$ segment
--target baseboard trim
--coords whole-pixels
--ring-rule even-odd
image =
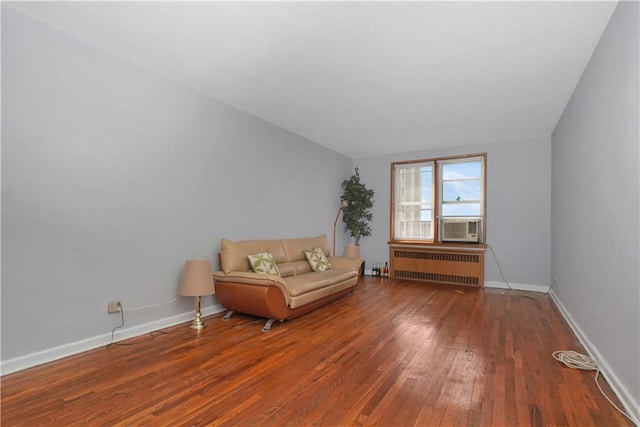
[[[107,345],[111,342],[111,332],[33,353],[0,362],[0,375],[5,375],[64,358]],[[193,318],[193,311],[184,313],[127,328],[118,329],[114,335],[114,342],[120,341],[161,329],[189,321]],[[202,308],[202,315],[207,316],[213,314],[219,313],[225,310],[222,306],[218,304]]]
[[[509,283],[512,289],[517,290],[525,291],[540,292],[545,293],[549,291],[549,286],[539,285],[534,285],[514,283]],[[485,281],[484,285],[488,288],[510,289],[505,282],[491,281]]]
[[[640,427],[640,403],[634,401],[633,397],[614,372],[608,362],[593,343],[589,339],[572,317],[561,302],[553,290],[549,294],[562,315],[580,342],[586,350],[590,357],[597,361],[601,372],[600,376],[604,376],[607,382],[622,404],[626,412],[633,418],[636,425]],[[560,350],[571,350],[569,349],[557,349]]]

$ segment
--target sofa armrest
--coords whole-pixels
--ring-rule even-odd
[[[225,274],[223,271],[218,271],[213,273],[214,283],[215,281],[222,282],[230,282],[240,284],[246,284],[264,286],[272,286],[278,288],[282,292],[284,299],[288,302],[289,297],[286,287],[286,283],[280,276],[268,274],[264,274],[252,272],[234,271]]]
[[[269,286],[276,284],[286,285],[286,283],[280,276],[276,275],[257,273],[253,272],[233,271],[225,274],[223,271],[218,271],[213,273],[214,280],[231,282],[252,284]]]
[[[362,258],[351,258],[330,256],[327,259],[333,268],[351,270],[359,271],[361,265],[365,260]]]

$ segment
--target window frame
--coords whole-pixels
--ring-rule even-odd
[[[487,152],[462,155],[408,160],[391,162],[390,167],[391,184],[390,193],[390,244],[401,244],[427,246],[452,246],[456,247],[465,246],[479,248],[486,247],[486,229],[487,217],[486,213],[487,183]],[[442,208],[443,204],[442,195],[442,165],[473,158],[481,158],[481,186],[480,213],[482,234],[481,243],[453,243],[440,241],[440,220],[442,216]],[[396,238],[396,176],[395,172],[397,166],[416,164],[427,164],[432,163],[432,183],[431,196],[433,239],[408,239]]]

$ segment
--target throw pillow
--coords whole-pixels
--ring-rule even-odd
[[[254,272],[264,274],[281,275],[278,269],[275,261],[270,251],[264,252],[253,255],[249,255],[248,258],[251,266]]]
[[[318,245],[311,250],[305,250],[304,253],[313,271],[317,272],[320,271],[326,271],[332,267],[325,256],[322,250]]]

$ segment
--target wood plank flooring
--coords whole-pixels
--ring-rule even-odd
[[[553,350],[574,350],[584,352],[547,294],[491,289],[454,288],[409,281],[366,277],[353,295],[293,320],[275,324],[269,333],[260,332],[264,320],[235,313],[229,322],[222,321],[222,313],[206,318],[207,328],[199,333],[184,324],[122,342],[126,344],[103,348],[2,377],[2,426],[139,425],[315,426],[623,426],[632,425],[609,405],[594,385],[594,373],[569,369],[551,357]],[[613,396],[602,378],[603,389]]]

